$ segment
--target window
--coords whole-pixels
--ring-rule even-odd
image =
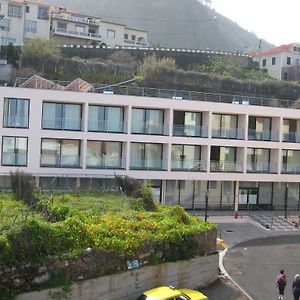
[[[136,35],[131,35],[131,40],[134,41],[136,40]]]
[[[202,126],[202,113],[200,112],[192,112],[178,111],[174,111],[173,123],[173,135],[176,136],[203,136],[203,138],[206,134],[203,129]]]
[[[288,81],[288,74],[289,73],[285,72],[283,74],[283,80]]]
[[[133,169],[141,169],[146,170],[150,169],[155,170],[161,170],[163,167],[162,155],[163,151],[163,145],[161,144],[131,143],[130,148],[130,168]]]
[[[159,135],[164,134],[164,111],[162,110],[148,109],[139,109],[135,108],[133,109],[132,110],[132,133],[145,134],[155,134]]]
[[[251,140],[263,140],[268,141],[275,140],[275,137],[272,136],[272,119],[267,117],[261,117],[249,116],[248,129],[248,139]]]
[[[300,52],[300,47],[295,47],[293,48],[294,52]]]
[[[61,31],[67,31],[67,23],[61,22],[57,22],[57,28]]]
[[[81,33],[85,32],[85,26],[81,25],[75,25],[75,31]]]
[[[33,33],[37,33],[37,22],[35,21],[26,20],[25,27],[25,31],[28,32]]]
[[[275,65],[276,63],[276,57],[272,57],[272,65]]]
[[[234,115],[227,115],[213,114],[212,117],[212,137],[221,138],[230,138],[234,139],[242,137],[238,135],[238,116]]]
[[[270,167],[269,168],[270,156],[270,149],[251,148],[247,148],[247,171],[254,172],[268,172]]]
[[[296,63],[294,64],[299,65],[300,61],[300,59],[298,58],[296,58]]]
[[[108,132],[112,132],[121,133],[125,132],[124,116],[124,108],[120,107],[98,106],[93,105],[89,105],[89,112],[88,129],[89,131]]]
[[[16,45],[16,39],[4,37],[1,37],[0,41],[0,45],[2,46],[6,46],[10,44],[12,45]]]
[[[2,18],[4,19],[0,19],[0,29],[6,31],[10,31],[10,19],[8,19]]]
[[[69,130],[74,130],[78,131],[82,130],[82,122],[81,118],[82,110],[82,105],[78,104],[52,103],[46,102],[43,105],[43,109],[42,128],[45,129]]]
[[[172,170],[182,170],[197,171],[201,170],[200,155],[201,157],[201,148],[200,146],[188,145],[172,145],[171,157],[172,163],[172,167],[171,165]]]
[[[37,14],[38,19],[47,20],[49,19],[49,13],[48,8],[42,7],[38,7],[38,16]]]
[[[124,34],[124,40],[128,40],[129,39],[129,35],[128,34]]]
[[[119,169],[124,166],[122,163],[122,142],[116,142],[94,141],[87,141],[87,168],[111,169],[115,168]]]
[[[291,65],[291,57],[287,57],[287,65]]]
[[[52,167],[56,168],[71,167],[80,167],[80,144],[81,144],[79,140],[55,139],[42,139],[41,148],[41,167]]]
[[[30,11],[30,7],[28,6],[26,6],[26,13],[29,13]]]
[[[27,164],[27,138],[25,137],[12,137],[4,136],[2,140],[2,166],[26,166]]]
[[[107,38],[111,39],[115,39],[116,35],[116,31],[115,30],[107,29]]]
[[[20,18],[22,17],[22,13],[21,6],[13,5],[8,5],[8,16],[12,17],[16,17]]]
[[[28,128],[29,120],[29,99],[4,98],[4,110],[3,125],[4,127],[23,128]]]
[[[262,66],[265,67],[266,67],[266,61],[268,60],[264,59],[262,61]]]

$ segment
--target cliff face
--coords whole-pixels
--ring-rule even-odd
[[[258,48],[259,40],[254,34],[243,29],[235,23],[205,6],[196,0],[186,0],[182,1],[174,0],[154,1],[144,0],[111,0],[48,0],[50,4],[62,5],[68,8],[84,13],[99,16],[106,20],[118,23],[125,24],[130,27],[143,29],[148,31],[149,42],[154,45],[168,47],[203,49],[208,48],[212,50],[229,51],[244,51],[248,49]],[[262,43],[266,46],[273,46],[266,43]]]

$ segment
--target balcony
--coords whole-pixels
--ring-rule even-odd
[[[279,133],[277,132],[267,130],[265,131],[257,131],[254,129],[248,129],[248,138],[249,140],[264,141],[279,141]]]
[[[213,172],[230,172],[237,173],[235,172],[242,173],[243,170],[242,163],[233,162],[227,161],[211,161],[210,164],[210,171]]]
[[[300,174],[300,164],[292,163],[285,163],[287,164],[282,164],[282,168],[281,172],[284,174]]]
[[[142,122],[134,122],[133,120],[132,124],[132,128],[131,130],[133,134],[137,134],[156,135],[168,135],[168,125],[158,124],[153,124]]]
[[[78,23],[82,23],[91,25],[95,25],[99,26],[102,20],[89,17],[78,17],[67,14],[55,13],[53,13],[51,14],[52,18],[56,18],[57,19],[69,21]]]
[[[171,169],[172,171],[189,172],[205,172],[206,170],[206,163],[205,161],[197,160],[181,159],[183,160],[173,160],[172,162]]]
[[[142,160],[136,159],[138,160],[131,159],[130,164],[130,169],[133,170],[149,170],[156,171],[167,170],[167,162],[168,161],[159,159],[160,160],[152,159]]]
[[[43,117],[42,120],[42,129],[46,129],[63,130],[67,130],[82,131],[83,127],[83,120],[74,118],[75,119],[65,118],[51,118]]]
[[[243,129],[235,128],[221,128],[219,129],[212,129],[212,138],[216,138],[233,139],[244,139],[244,131]]]
[[[95,156],[89,155],[91,156],[87,156],[87,160],[86,165],[87,168],[100,169],[125,169],[126,167],[124,158],[105,158],[102,156],[101,155]]]
[[[173,136],[178,136],[197,137],[208,137],[208,128],[206,127],[190,125],[173,125]]]
[[[97,132],[116,133],[127,133],[128,129],[127,131],[128,126],[127,122],[117,122],[119,121],[113,122],[104,120],[100,120],[90,119],[88,123],[88,131]]]
[[[80,166],[80,156],[78,155],[65,155],[47,154],[42,154],[41,156],[40,165],[41,167],[58,168],[79,168]]]
[[[283,137],[282,135],[283,142],[300,142],[300,133],[294,132],[291,132],[287,133],[283,133]]]
[[[144,47],[148,47],[148,44],[146,42],[138,41],[131,41],[133,40],[124,39],[124,44],[130,46]]]
[[[277,164],[270,164],[269,162],[253,163],[252,164],[251,162],[247,164],[247,173],[265,173],[274,174],[278,173],[278,168]]]
[[[95,34],[96,33],[79,32],[79,31],[63,29],[59,28],[55,28],[54,30],[54,34],[66,36],[71,37],[80,38],[84,39],[91,40],[101,41],[101,35]]]
[[[26,153],[22,154],[18,153],[19,154],[13,153],[2,153],[2,166],[26,166],[27,164],[27,155]]]

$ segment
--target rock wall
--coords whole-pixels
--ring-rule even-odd
[[[155,266],[149,266],[108,276],[101,277],[72,284],[69,292],[64,292],[61,288],[44,290],[40,292],[32,292],[24,294],[18,296],[16,300],[53,300],[57,296],[66,297],[63,299],[82,300],[131,300],[135,299],[145,290],[162,285],[171,285],[177,287],[182,287],[194,289],[208,285],[217,279],[218,273],[218,253],[207,256],[199,257],[188,260],[171,263],[166,263]]]

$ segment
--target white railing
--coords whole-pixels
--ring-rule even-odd
[[[76,22],[89,24],[94,25],[100,25],[101,21],[101,20],[96,19],[88,17],[77,17],[70,15],[63,14],[57,13],[52,13],[51,16],[58,19],[70,21]]]
[[[76,31],[74,30],[70,30],[59,28],[55,28],[54,30],[55,34],[63,35],[68,36],[76,37],[79,38],[92,39],[97,40],[101,40],[101,35],[92,33]]]

